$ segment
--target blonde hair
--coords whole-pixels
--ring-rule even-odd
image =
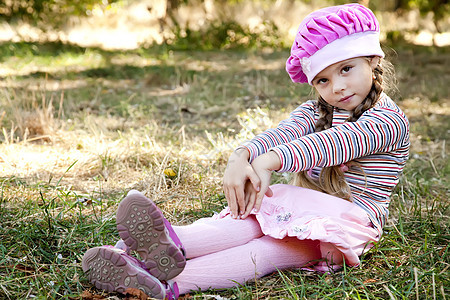
[[[344,172],[339,164],[338,166],[323,167],[318,178],[312,178],[307,171],[302,171],[294,174],[290,184],[323,192],[352,202],[352,196],[350,188],[344,177]],[[383,78],[384,68],[388,69],[388,74],[393,74],[393,69],[391,64],[383,60],[383,67],[380,59],[380,62],[373,71],[374,77],[371,89],[365,99],[352,111],[350,117],[345,121],[352,122],[358,120],[361,115],[375,105],[379,98],[383,89]],[[319,132],[328,129],[332,127],[333,115],[334,107],[330,105],[319,95],[317,103],[319,111],[319,118],[316,124],[315,132]],[[359,164],[355,162],[347,162],[346,166],[350,168],[355,166],[361,168]]]

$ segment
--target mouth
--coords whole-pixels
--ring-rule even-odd
[[[354,94],[347,96],[340,99],[339,102],[344,103],[349,101],[354,95]]]

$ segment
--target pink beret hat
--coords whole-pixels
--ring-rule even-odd
[[[379,24],[375,16],[371,10],[361,5],[355,3],[343,5],[328,7],[311,13],[303,20],[299,27],[293,44],[291,48],[291,54],[286,63],[286,69],[293,82],[306,83],[310,84],[316,75],[324,69],[329,66],[340,61],[356,57],[365,56],[375,56],[384,57],[379,40]]]

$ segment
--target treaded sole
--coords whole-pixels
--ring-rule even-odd
[[[159,281],[144,270],[137,267],[130,263],[120,254],[109,248],[103,247],[96,247],[88,250],[84,255],[82,261],[82,267],[89,280],[96,288],[110,292],[115,292],[124,293],[127,288],[135,288],[140,290],[152,297],[163,299],[165,296],[165,288]]]
[[[144,264],[151,274],[160,280],[168,280],[173,278],[182,272],[186,263],[185,258],[181,250],[172,241],[165,227],[162,214],[151,200],[139,193],[133,193],[124,198],[119,205],[116,216],[117,229],[121,238],[128,247],[139,254]]]

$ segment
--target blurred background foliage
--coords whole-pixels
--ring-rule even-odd
[[[164,39],[157,44],[167,44],[176,49],[195,49],[202,50],[232,48],[281,47],[287,46],[276,23],[269,19],[262,20],[262,24],[256,30],[231,18],[207,19],[200,28],[192,28],[179,22],[182,7],[206,7],[210,2],[217,6],[228,7],[250,3],[258,3],[267,8],[280,2],[275,0],[138,0],[2,0],[0,4],[0,21],[10,24],[26,23],[44,32],[61,30],[70,26],[74,19],[81,19],[122,9],[126,9],[137,2],[144,2],[148,4],[146,8],[150,14],[156,5],[160,7],[156,18],[161,31],[165,30]],[[418,11],[424,16],[431,14],[435,32],[443,32],[440,23],[450,15],[450,7],[449,0],[362,0],[358,1],[332,0],[321,1],[331,4],[341,4],[349,2],[358,2],[369,7],[375,11],[386,11],[404,14],[412,10]],[[320,1],[314,0],[289,0],[288,2],[295,5],[295,3],[317,6]],[[402,30],[398,30],[388,33],[387,39],[396,41],[402,38]]]
[[[116,5],[125,5],[137,0],[4,0],[0,2],[0,20],[13,21],[19,19],[25,20],[36,23],[46,23],[50,25],[60,25],[62,20],[67,19],[67,16],[88,16],[94,9],[111,9]],[[359,2],[364,5],[369,6],[374,10],[381,9],[406,10],[418,8],[422,14],[433,12],[435,19],[439,20],[445,17],[450,11],[449,0],[370,0],[352,1],[338,0],[336,1],[329,1],[338,4],[342,4],[350,2]],[[206,0],[164,0],[166,3],[166,11],[168,16],[181,6],[192,4],[196,5]],[[218,0],[217,2],[231,5],[249,0]],[[290,1],[309,3],[314,2],[314,0],[292,0]],[[266,0],[264,2],[275,2],[275,0]],[[250,0],[254,2],[259,0]]]
[[[119,0],[4,0],[0,2],[0,20],[4,20],[8,22],[13,22],[20,20],[28,22],[34,25],[56,27],[62,26],[69,15],[70,16],[88,16],[94,9],[110,9]]]
[[[434,24],[438,32],[442,31],[440,28],[439,23],[443,18],[448,17],[450,10],[449,0],[395,0],[395,5],[394,9],[397,11],[401,10],[418,9],[421,13],[423,15],[430,13],[433,13],[433,18]]]

